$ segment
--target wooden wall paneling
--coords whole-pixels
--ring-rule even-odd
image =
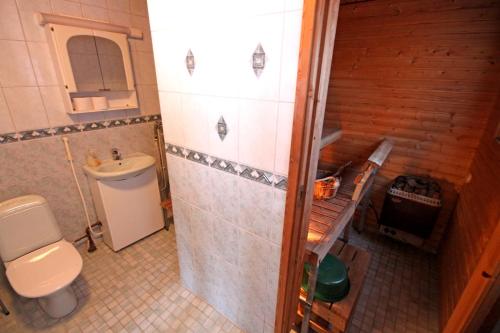
[[[495,103],[500,82],[500,2],[491,0],[402,0],[398,1],[376,0],[341,5],[325,122],[325,126],[342,128],[343,136],[336,144],[322,150],[322,162],[339,164],[347,160],[361,162],[369,155],[375,144],[383,138],[390,138],[396,145],[375,181],[372,199],[379,213],[389,182],[398,175],[406,173],[428,175],[439,180],[445,189],[442,215],[425,248],[436,252],[456,200],[456,193],[465,184],[475,152],[479,144],[491,110]],[[375,228],[375,219],[370,212],[367,223]],[[463,286],[457,285],[457,291]]]
[[[471,176],[470,182],[466,184],[461,192],[454,218],[446,235],[440,255],[441,277],[441,294],[443,300],[441,310],[442,325],[445,332],[454,332],[465,327],[465,331],[474,331],[473,326],[477,327],[480,323],[472,317],[486,315],[480,311],[474,312],[474,306],[480,307],[487,292],[491,288],[493,283],[499,283],[498,276],[500,268],[500,251],[498,247],[500,243],[500,191],[500,144],[494,139],[496,128],[500,121],[500,96],[496,108],[493,109],[481,142],[474,158],[470,172]],[[484,277],[483,272],[487,272],[496,282],[490,281]],[[459,274],[450,274],[450,271],[457,270]]]

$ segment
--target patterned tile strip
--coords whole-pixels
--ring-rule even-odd
[[[165,143],[166,153],[190,160],[197,163],[210,167],[260,183],[265,185],[274,187],[283,190],[287,191],[287,179],[285,176],[274,174],[270,172],[255,168],[235,162],[212,156],[176,145]]]
[[[0,145],[10,143],[28,140],[32,140],[45,137],[69,134],[74,133],[104,129],[108,128],[139,124],[150,122],[161,121],[161,115],[145,115],[147,116],[142,116],[123,119],[109,120],[62,126],[50,128],[37,129],[13,133],[0,134]]]

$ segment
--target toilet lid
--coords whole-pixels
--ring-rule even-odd
[[[20,295],[29,298],[36,298],[46,296],[67,286],[78,276],[82,268],[82,260],[79,253],[72,244],[63,239],[63,240],[50,244],[14,260],[6,263],[6,275],[13,289]]]

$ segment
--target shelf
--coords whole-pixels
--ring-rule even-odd
[[[87,110],[79,111],[73,110],[70,112],[68,113],[72,114],[76,114],[89,113],[101,112],[116,111],[125,110],[138,109],[138,106],[120,106],[118,107],[111,107],[107,109],[97,110]]]
[[[341,138],[342,134],[342,130],[337,128],[323,128],[321,140],[320,149],[321,149],[330,144],[336,141]]]

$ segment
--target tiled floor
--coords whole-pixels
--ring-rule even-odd
[[[0,295],[12,313],[8,316],[0,315],[0,332],[179,332],[241,332],[235,326],[212,307],[191,293],[180,285],[174,233],[172,227],[169,233],[163,230],[117,253],[113,253],[104,243],[97,241],[98,251],[88,254],[82,245],[83,271],[79,278],[74,282],[73,286],[79,300],[78,308],[70,315],[60,320],[51,319],[42,312],[35,301],[18,297],[7,285],[3,271],[0,275]]]
[[[372,254],[372,258],[364,287],[354,314],[352,324],[349,333],[368,332],[399,333],[409,333],[438,332],[438,285],[437,264],[436,257],[381,235],[366,232],[361,235],[353,231],[351,235],[351,243],[366,249]]]
[[[82,249],[84,264],[83,272],[73,285],[79,299],[79,306],[72,315],[60,320],[50,319],[40,310],[36,301],[20,298],[7,286],[4,274],[0,274],[0,296],[11,310],[11,316],[0,315],[0,332],[142,332],[240,332],[234,325],[202,300],[192,294],[180,285],[173,227],[170,232],[162,231],[115,254],[98,240],[98,251],[90,254]],[[365,332],[409,332],[438,332],[438,301],[436,265],[434,257],[382,236],[366,233],[362,235],[352,232],[352,243],[367,249],[372,253],[372,260],[364,288],[354,315],[350,333]]]

